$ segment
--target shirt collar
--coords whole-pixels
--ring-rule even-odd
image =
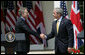
[[[62,19],[62,15],[59,20],[57,21],[61,21]],[[54,19],[55,22],[57,19]]]
[[[25,20],[26,19],[21,16],[21,19]]]
[[[62,15],[58,21],[60,22],[62,19]]]

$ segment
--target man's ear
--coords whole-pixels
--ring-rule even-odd
[[[21,10],[21,15],[24,14]]]

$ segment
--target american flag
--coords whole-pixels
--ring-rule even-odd
[[[6,18],[6,27],[7,27],[9,31],[11,31],[15,33],[15,29],[16,17],[14,9],[14,6],[13,1],[8,1],[7,5],[7,9]]]
[[[66,2],[64,1],[60,1],[60,8],[64,9],[63,10],[63,17],[67,18],[68,19],[69,19],[67,10],[66,6]]]
[[[70,20],[72,21],[74,30],[74,48],[78,49],[79,46],[77,45],[81,42],[78,42],[77,36],[83,29],[81,20],[80,13],[79,5],[78,1],[72,1],[71,11],[70,16]]]
[[[35,23],[36,16],[33,10],[32,3],[32,1],[26,1],[25,4],[28,9],[29,13],[28,18],[26,21],[27,25],[31,28],[30,29],[35,31],[36,32],[37,32],[36,27],[36,21]],[[36,37],[32,35],[29,36],[29,37],[33,44],[39,44],[40,42],[39,38]]]
[[[22,1],[17,1],[17,18],[19,18],[19,13],[18,12],[21,6],[22,8],[23,6],[23,5]]]

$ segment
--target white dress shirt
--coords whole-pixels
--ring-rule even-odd
[[[25,22],[25,18],[21,16],[21,20],[22,18]]]
[[[62,15],[59,19],[60,20],[54,19],[55,22],[56,20],[59,21],[59,25],[60,27],[60,23],[62,19]]]

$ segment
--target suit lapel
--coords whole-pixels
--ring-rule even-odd
[[[55,32],[57,35],[57,29],[56,24],[57,22],[55,20],[55,24],[53,25],[55,25],[54,30],[55,28]]]

